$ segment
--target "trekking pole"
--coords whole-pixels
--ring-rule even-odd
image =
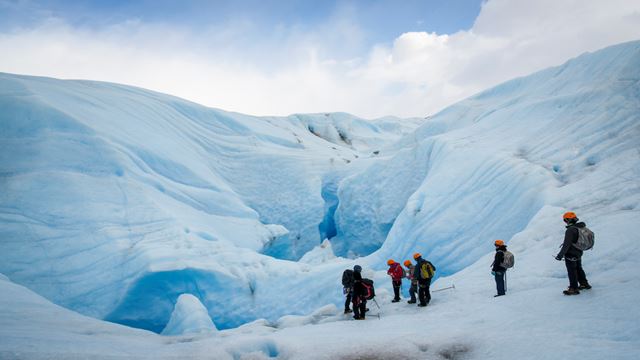
[[[375,299],[372,299],[372,300],[376,305],[378,308],[379,310],[380,308],[380,307]]]
[[[432,292],[437,292],[450,289],[455,289],[455,285],[453,283],[452,286],[446,287],[444,288],[431,291]]]
[[[375,303],[379,310],[377,314],[378,319],[380,320],[380,307],[374,297],[373,299],[371,300]]]

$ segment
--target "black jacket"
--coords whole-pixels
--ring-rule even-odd
[[[492,271],[504,273],[507,269],[503,267],[500,265],[503,263],[504,259],[504,251],[508,250],[507,249],[506,246],[500,246],[496,248],[496,252],[492,266]]]
[[[413,275],[415,280],[424,282],[425,281],[429,279],[422,279],[421,272],[421,270],[422,264],[426,263],[431,264],[435,272],[435,266],[427,260],[426,260],[421,257],[420,257],[416,259],[416,264],[414,268],[414,272]]]
[[[353,295],[354,297],[365,296],[366,294],[366,290],[363,285],[362,282],[362,276],[360,272],[355,272],[354,270],[353,276],[354,280],[353,285]]]
[[[579,223],[567,225],[565,233],[564,241],[561,249],[556,258],[562,258],[562,257],[571,259],[576,258],[580,259],[583,254],[583,251],[571,245],[578,241],[579,233],[578,228],[582,228],[587,225],[583,222],[577,222]]]

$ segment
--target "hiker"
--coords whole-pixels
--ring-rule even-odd
[[[352,299],[353,286],[354,278],[354,271],[351,269],[346,269],[343,273],[342,279],[343,289],[343,293],[346,297],[344,305],[344,314],[352,313],[350,306]]]
[[[388,259],[387,263],[389,267],[387,274],[391,276],[394,293],[394,298],[391,302],[395,303],[400,301],[400,290],[402,283],[402,278],[405,276],[404,271],[401,265],[392,259]]]
[[[407,303],[411,304],[415,304],[416,303],[416,299],[417,285],[418,284],[417,279],[414,278],[414,267],[410,260],[405,260],[404,265],[407,269],[406,274],[406,278],[409,279],[410,283],[409,293],[411,298]]]
[[[422,307],[427,306],[431,299],[430,292],[430,286],[432,278],[436,270],[432,263],[422,258],[421,253],[416,253],[412,256],[416,262],[414,273],[414,277],[418,282],[418,298],[419,302],[417,306]]]
[[[353,286],[352,299],[354,316],[352,317],[357,320],[364,320],[366,311],[366,290],[362,282],[362,277],[361,273],[362,269],[360,265],[355,265],[353,271],[353,279],[354,277]]]
[[[505,282],[507,268],[503,265],[505,258],[505,252],[507,251],[507,247],[503,240],[495,240],[494,244],[496,253],[492,265],[492,272],[491,272],[495,279],[497,291],[497,295],[493,295],[495,297],[506,295]]]
[[[584,222],[578,222],[579,220],[574,212],[567,212],[563,215],[563,219],[566,224],[566,228],[564,240],[560,251],[555,258],[560,261],[564,258],[569,280],[569,289],[562,291],[566,295],[576,295],[580,293],[580,290],[591,289],[582,266],[581,258],[583,254],[583,250],[579,249],[576,245],[579,238],[579,232],[587,226]]]

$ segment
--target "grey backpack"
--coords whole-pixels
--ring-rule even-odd
[[[514,255],[510,252],[506,250],[504,250],[503,253],[504,255],[502,263],[500,266],[504,267],[506,269],[511,268],[514,266],[515,258],[514,260]]]
[[[572,244],[576,248],[583,251],[592,249],[594,245],[594,233],[589,229],[586,226],[582,228],[578,227],[578,238],[577,242]]]

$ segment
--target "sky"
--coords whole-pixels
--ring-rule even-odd
[[[640,0],[408,0],[402,1],[366,0],[326,1],[283,0],[106,1],[0,0],[0,72],[45,76],[67,79],[88,79],[128,84],[178,96],[207,106],[253,115],[280,115],[342,111],[366,118],[387,116],[420,117],[431,115],[449,105],[506,80],[560,64],[573,57],[617,43],[640,39]]]

